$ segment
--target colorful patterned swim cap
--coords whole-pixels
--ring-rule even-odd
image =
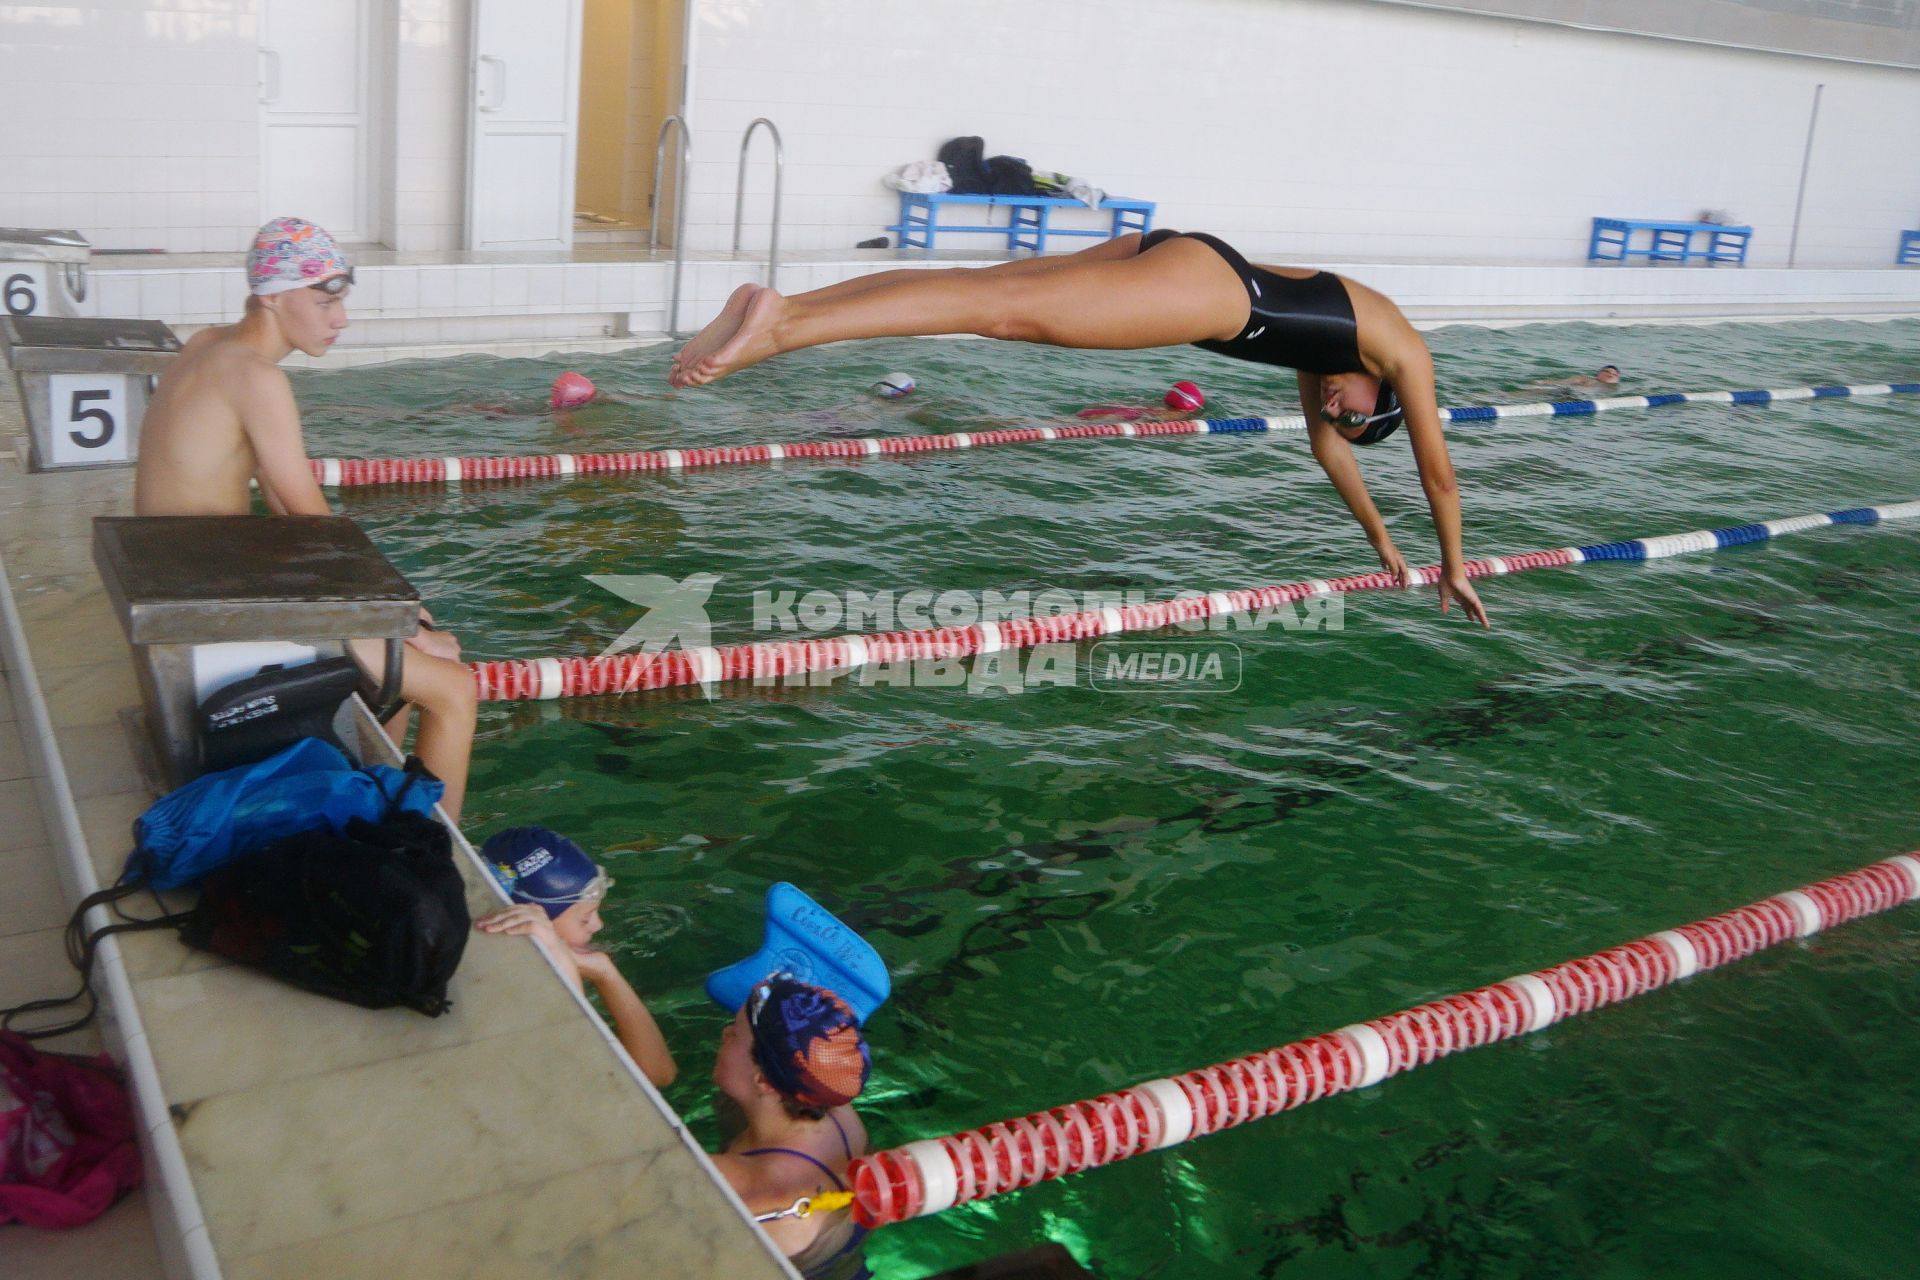
[[[769,1084],[779,1093],[805,1107],[826,1110],[854,1101],[864,1087],[870,1071],[870,1056],[851,1008],[832,991],[777,975],[754,987],[746,1003],[754,1059]]]
[[[282,216],[260,227],[246,260],[250,292],[256,296],[266,296],[312,285],[325,278],[350,272],[350,265],[340,252],[333,239],[325,230],[303,219]]]

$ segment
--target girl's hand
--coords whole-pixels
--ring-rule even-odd
[[[405,640],[407,645],[427,655],[453,661],[460,661],[460,647],[456,638],[447,632],[422,628]]]
[[[613,958],[608,952],[595,949],[572,953],[576,966],[582,976],[594,982],[597,987],[601,985],[610,977],[619,977],[618,970]]]
[[[1470,619],[1485,628],[1491,628],[1487,614],[1468,578],[1465,569],[1461,567],[1444,572],[1438,584],[1442,612],[1447,613],[1451,601],[1458,600],[1463,610]]]
[[[1374,545],[1382,568],[1392,576],[1397,587],[1406,588],[1409,584],[1409,568],[1404,558],[1390,538],[1383,535],[1381,540]]]
[[[581,976],[581,956],[559,937],[544,908],[533,904],[517,904],[475,921],[475,927],[483,932],[513,936],[531,936],[539,939],[573,985],[578,987]]]

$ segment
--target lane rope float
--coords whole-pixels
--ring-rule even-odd
[[[571,477],[575,475],[670,472],[801,459],[856,459],[1072,440],[1141,439],[1304,430],[1307,422],[1301,414],[1271,416],[1126,423],[1080,423],[929,435],[874,437],[741,446],[574,454],[413,458],[326,458],[309,460],[316,480],[325,488],[465,483]],[[1605,412],[1693,404],[1762,405],[1800,400],[1920,394],[1920,382],[1679,393],[1507,405],[1441,408],[1443,422],[1472,422],[1550,416],[1590,416]]]
[[[681,686],[782,678],[888,662],[950,659],[1162,628],[1216,616],[1250,614],[1318,596],[1395,588],[1395,579],[1383,570],[1371,573],[1249,589],[1188,594],[1174,599],[1055,615],[982,622],[966,626],[570,658],[547,657],[470,663],[481,701],[512,701],[629,694]],[[1661,536],[1477,559],[1466,562],[1468,578],[1475,579],[1598,561],[1643,561],[1746,545],[1831,525],[1862,526],[1920,518],[1920,500]],[[1409,570],[1409,588],[1439,582],[1440,565]]]
[[[855,1159],[848,1170],[856,1220],[870,1228],[933,1213],[1160,1149],[1378,1082],[1456,1052],[1521,1036],[1564,1019],[1626,1000],[1794,939],[1920,898],[1920,855],[1908,853],[1698,922],[1657,933],[1601,952],[1270,1050],[961,1133],[911,1143]]]

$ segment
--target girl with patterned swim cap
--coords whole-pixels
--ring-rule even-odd
[[[846,1189],[847,1164],[867,1151],[867,1132],[852,1106],[870,1075],[870,1056],[853,1010],[832,991],[774,974],[755,986],[724,1033],[712,1073],[716,1086],[744,1115],[745,1127],[713,1161],[752,1213],[765,1214],[790,1208],[798,1199]],[[807,1280],[853,1280],[868,1273],[859,1247],[864,1234],[845,1210],[763,1221],[762,1228]]]

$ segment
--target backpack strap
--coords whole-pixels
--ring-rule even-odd
[[[402,766],[403,779],[393,795],[387,796],[383,785],[376,776],[375,784],[387,802],[387,808],[381,819],[382,823],[389,820],[400,812],[403,801],[415,783],[423,778],[438,781],[437,777],[428,769],[418,755],[407,755]]]
[[[164,913],[153,918],[127,917],[118,904],[149,886],[143,873],[86,896],[70,916],[63,935],[68,958],[80,975],[80,986],[71,995],[30,1000],[0,1011],[0,1030],[12,1031],[27,1040],[49,1038],[87,1027],[98,1014],[98,998],[92,987],[91,970],[101,941],[113,934],[179,927],[190,917],[190,912]],[[24,1029],[13,1026],[14,1020],[24,1015],[83,1005],[84,1011],[60,1023]],[[120,920],[89,932],[85,921],[95,907],[111,907]]]

